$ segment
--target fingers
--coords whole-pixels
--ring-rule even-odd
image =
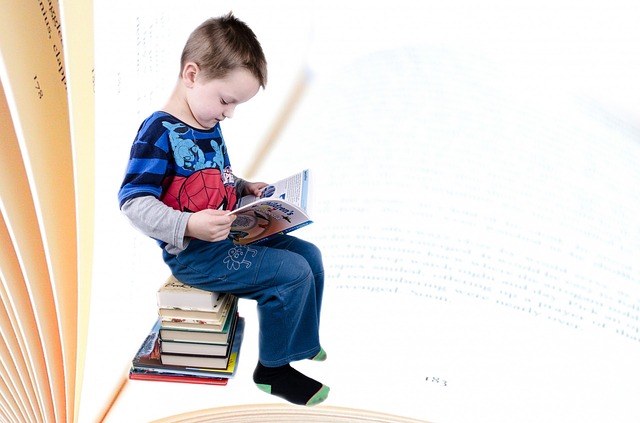
[[[209,234],[209,240],[212,242],[223,240],[227,238],[230,232],[232,222],[236,219],[236,215],[227,215],[227,211],[213,210],[209,210],[209,218],[206,222],[207,226],[207,231]]]
[[[197,212],[191,215],[187,223],[186,235],[195,238],[211,242],[221,241],[228,237],[232,224],[236,217],[235,215],[227,215],[228,211],[220,210],[212,210],[208,209]]]

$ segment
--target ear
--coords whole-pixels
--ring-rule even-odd
[[[193,62],[187,62],[184,67],[181,75],[183,82],[188,88],[192,88],[194,85],[198,75],[200,71],[199,66]]]

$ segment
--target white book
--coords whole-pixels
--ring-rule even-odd
[[[159,308],[176,308],[185,310],[216,311],[220,310],[224,304],[225,293],[216,292],[199,289],[183,283],[179,281],[171,274],[157,292],[157,304]]]

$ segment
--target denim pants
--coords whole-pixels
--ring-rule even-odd
[[[228,240],[213,243],[192,239],[186,249],[175,256],[164,251],[164,259],[175,277],[183,283],[205,290],[229,293],[241,298],[256,300],[259,320],[259,360],[264,366],[273,367],[312,357],[320,351],[319,324],[324,281],[324,270],[320,250],[312,243],[287,235],[280,235],[259,245],[239,246]]]

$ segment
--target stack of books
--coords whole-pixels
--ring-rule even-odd
[[[244,331],[244,320],[238,313],[238,299],[233,295],[202,290],[181,283],[171,275],[157,292],[158,318],[144,342],[134,357],[129,374],[130,379],[154,380],[224,385],[235,375]]]

